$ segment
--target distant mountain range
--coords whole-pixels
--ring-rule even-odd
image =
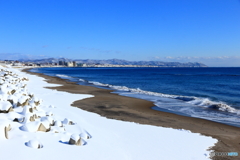
[[[94,64],[104,64],[123,65],[147,65],[165,67],[209,67],[205,65],[205,64],[197,62],[189,62],[185,63],[175,62],[171,62],[153,61],[130,61],[118,59],[99,60],[87,59],[81,60],[83,59],[76,59],[58,58],[45,58],[47,59],[42,59],[30,60],[20,59],[19,61],[25,62],[44,63],[52,63],[60,61],[64,61],[67,62],[72,61],[76,61],[77,63]]]

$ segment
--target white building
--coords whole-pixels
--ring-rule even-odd
[[[73,62],[67,62],[67,66],[69,67],[73,67],[73,65],[74,67]]]
[[[16,66],[23,66],[23,64],[19,62],[15,62],[11,65]]]

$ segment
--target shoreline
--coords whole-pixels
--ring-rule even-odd
[[[214,138],[218,139],[218,143],[214,146],[211,149],[217,152],[236,152],[240,153],[240,128],[223,124],[202,119],[195,118],[182,116],[173,114],[172,113],[162,112],[151,109],[154,105],[152,102],[145,100],[122,96],[114,93],[110,93],[114,90],[103,89],[90,86],[85,86],[79,85],[74,82],[70,82],[66,80],[56,77],[47,76],[40,73],[35,73],[29,72],[30,68],[27,68],[22,71],[29,74],[36,75],[45,78],[48,83],[59,84],[64,85],[57,87],[46,87],[50,89],[55,89],[59,91],[63,91],[71,93],[80,94],[90,94],[96,97],[76,101],[72,103],[72,106],[80,108],[84,110],[96,113],[107,118],[133,122],[143,124],[166,127],[166,128],[185,129],[195,133],[199,133],[206,136],[210,136]],[[224,159],[231,159],[235,157],[224,157]]]

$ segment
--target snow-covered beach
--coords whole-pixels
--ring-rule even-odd
[[[8,99],[16,93],[20,93],[16,96],[16,102],[19,102],[22,97],[20,94],[34,95],[34,98],[29,97],[29,103],[22,106],[12,105],[12,111],[7,113],[0,113],[1,130],[0,135],[0,139],[2,159],[51,159],[87,159],[91,160],[96,159],[113,160],[124,159],[143,160],[148,159],[155,160],[170,160],[193,159],[197,160],[208,159],[210,151],[206,151],[218,141],[210,137],[203,136],[197,133],[192,133],[186,130],[166,128],[148,125],[144,125],[131,122],[127,122],[105,118],[95,113],[93,113],[71,106],[74,101],[93,97],[93,95],[81,94],[75,94],[44,88],[47,87],[53,87],[59,85],[46,83],[43,78],[21,72],[21,69],[17,69],[1,67],[2,71],[1,77],[2,79],[2,86],[5,84],[6,87],[16,89],[15,93],[7,93],[1,86],[1,104],[9,102]],[[11,78],[6,78],[5,74],[6,70],[16,73],[15,77],[26,77],[26,80],[22,80],[15,84],[11,84]],[[81,145],[69,145],[70,138],[79,140],[81,136]],[[10,124],[11,128],[8,132],[7,139],[3,129]],[[39,124],[43,124],[47,132],[39,131]],[[32,115],[38,115],[33,120],[29,120]],[[41,104],[36,105],[37,101]],[[30,108],[33,108],[30,113]],[[52,125],[51,120],[54,122]],[[23,121],[21,118],[25,118]]]

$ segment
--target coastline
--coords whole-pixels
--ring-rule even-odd
[[[212,148],[214,151],[221,152],[236,152],[240,153],[240,148],[239,150],[240,142],[240,128],[214,122],[202,119],[181,116],[170,113],[162,112],[151,109],[154,104],[149,101],[129,97],[121,96],[117,94],[111,93],[113,90],[102,89],[90,86],[85,86],[79,85],[74,82],[70,82],[57,77],[53,77],[44,75],[39,73],[28,72],[29,68],[22,70],[26,73],[36,75],[45,78],[48,83],[59,84],[64,85],[57,87],[48,87],[48,88],[71,93],[80,94],[90,94],[95,96],[95,97],[73,102],[72,106],[80,108],[84,110],[96,113],[108,118],[138,123],[164,127],[168,128],[183,129],[189,130],[195,133],[200,133],[203,135],[210,136],[214,138],[218,139],[218,143]],[[223,157],[226,159],[233,157]]]

